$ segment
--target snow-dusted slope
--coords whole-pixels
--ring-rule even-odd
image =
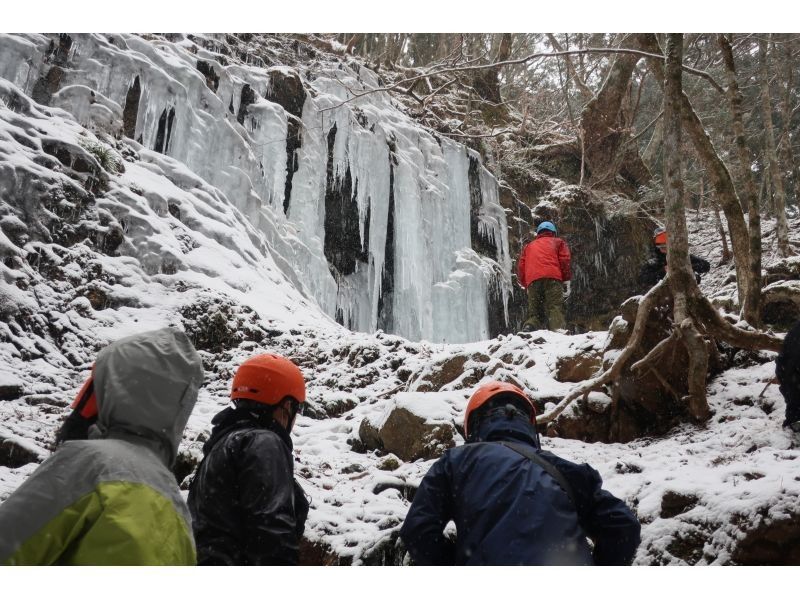
[[[381,86],[377,75],[356,63],[318,59],[301,71],[283,65],[257,66],[235,59],[222,39],[177,36],[174,41],[117,35],[0,35],[0,75],[38,102],[67,110],[77,122],[103,137],[125,135],[141,144],[125,143],[168,155],[216,190],[217,196],[248,220],[295,286],[330,316],[350,328],[365,331],[381,329],[411,338],[458,342],[488,338],[490,292],[504,310],[511,278],[505,215],[498,201],[497,184],[475,154],[456,142],[433,136],[395,107],[386,92],[352,98],[365,89]],[[119,183],[136,186],[137,171]]]

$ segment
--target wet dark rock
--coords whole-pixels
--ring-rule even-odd
[[[123,111],[123,132],[126,137],[135,138],[135,134],[141,93],[140,78],[136,76],[126,95],[125,105]]]
[[[794,323],[800,319],[800,282],[792,280],[776,283],[764,288],[762,292],[762,318],[764,323],[772,326],[781,331],[788,331]]]
[[[198,459],[191,452],[182,451],[178,453],[175,464],[173,466],[172,471],[178,484],[180,485],[184,482],[185,478],[193,472],[199,463]]]
[[[671,518],[691,510],[699,503],[699,498],[693,494],[684,494],[669,490],[663,494],[661,504],[660,517],[665,518]]]
[[[468,175],[470,198],[470,215],[471,247],[479,254],[493,259],[497,259],[497,252],[498,248],[494,240],[480,225],[483,214],[483,200],[480,182],[480,172],[481,164],[477,157],[470,155]]]
[[[397,162],[397,158],[392,149],[392,144],[390,144],[389,165],[390,169],[389,186],[389,202],[386,239],[384,251],[385,260],[383,270],[381,274],[381,290],[378,305],[378,328],[387,331],[392,331],[394,326],[393,321],[394,315],[393,310],[395,275],[395,227],[394,168]]]
[[[256,99],[256,94],[248,84],[245,84],[242,89],[240,99],[239,110],[237,116],[237,120],[240,124],[244,124],[244,120],[248,111],[248,106],[254,103]]]
[[[280,105],[289,113],[298,118],[302,117],[303,107],[305,103],[307,95],[301,79],[298,73],[294,71],[278,70],[269,72],[270,80],[270,84],[265,95],[266,99]]]
[[[643,468],[638,465],[632,463],[622,462],[621,461],[616,463],[615,468],[615,472],[623,474],[635,474],[642,473]]]
[[[610,429],[611,417],[610,408],[606,407],[604,411],[598,412],[598,407],[592,408],[587,400],[579,399],[569,408],[562,413],[553,423],[548,426],[546,433],[548,437],[555,437],[575,439],[585,442],[608,442],[610,438]]]
[[[13,439],[0,437],[0,466],[11,468],[18,468],[31,463],[35,463],[39,461],[39,455],[35,452],[24,446]]]
[[[164,108],[159,119],[154,149],[154,151],[165,154],[168,154],[169,147],[175,116],[175,111],[174,107],[169,107],[170,109]]]
[[[599,369],[602,363],[602,356],[597,352],[592,351],[577,353],[573,355],[559,358],[556,364],[556,371],[555,376],[558,381],[563,382],[579,382],[590,379]]]
[[[800,514],[795,513],[783,518],[767,518],[754,528],[744,530],[745,536],[737,545],[732,555],[732,560],[735,564],[744,565],[800,565]]]
[[[99,311],[106,309],[109,305],[109,298],[106,289],[96,284],[90,284],[86,287],[84,295],[89,301],[94,310]]]
[[[378,469],[386,471],[393,471],[399,468],[401,464],[395,457],[389,456],[382,461],[378,466]]]
[[[345,467],[339,471],[343,474],[348,474],[361,473],[365,471],[365,468],[359,464],[352,464]]]
[[[666,547],[666,551],[673,556],[683,561],[688,565],[695,565],[700,562],[704,555],[704,549],[706,545],[710,540],[710,531],[699,525],[691,525],[685,529],[682,529],[675,534],[670,542]]]
[[[4,385],[0,385],[0,401],[10,401],[18,399],[22,396],[23,392],[23,388],[21,384],[6,384]]]
[[[311,541],[302,536],[299,545],[298,565],[305,566],[348,566],[352,564],[352,557],[342,557],[336,554],[330,546],[321,541]]]
[[[206,84],[208,88],[215,92],[218,90],[220,77],[211,64],[202,60],[198,60],[196,67],[199,72],[204,75]]]
[[[314,401],[310,399],[307,403],[306,415],[313,419],[319,420],[338,417],[358,406],[358,402],[354,397],[339,397],[321,402]]]
[[[354,185],[349,167],[341,177],[334,172],[333,151],[337,128],[334,124],[328,135],[328,152],[326,189],[325,193],[324,252],[332,274],[337,280],[355,272],[359,263],[366,264],[369,259],[369,244],[370,208],[368,207],[364,220],[363,245],[361,238],[361,218],[357,202],[358,190]],[[339,323],[351,327],[342,317]]]
[[[428,372],[424,373],[420,379],[413,381],[413,385],[414,390],[422,392],[436,392],[446,385],[451,383],[460,377],[464,372],[464,366],[470,358],[467,355],[459,354],[433,364]]]
[[[380,482],[375,485],[372,490],[373,494],[379,494],[390,489],[397,490],[407,500],[412,501],[417,490],[417,487],[399,480],[397,481],[390,481]]]
[[[379,431],[371,424],[369,420],[364,418],[359,426],[358,435],[360,442],[360,447],[353,447],[356,448],[362,448],[366,450],[383,450],[383,444],[380,437]]]
[[[394,454],[404,461],[410,462],[419,458],[428,459],[438,458],[449,448],[455,446],[455,429],[452,424],[438,423],[431,423],[401,407],[396,407],[389,415],[379,432],[381,443],[385,450]]]

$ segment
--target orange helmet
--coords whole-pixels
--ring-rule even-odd
[[[658,227],[654,232],[653,239],[654,245],[667,245],[667,231],[662,227]]]
[[[231,400],[246,399],[269,405],[278,405],[284,398],[289,397],[300,403],[304,402],[306,397],[305,382],[301,370],[290,360],[278,355],[266,353],[246,359],[238,368],[233,379],[231,393]]]
[[[535,424],[536,413],[534,404],[528,396],[520,388],[513,384],[502,382],[490,382],[482,385],[477,388],[470,398],[465,412],[464,427],[464,432],[465,438],[469,437],[468,425],[471,414],[485,404],[491,399],[501,393],[511,393],[522,399],[530,405],[531,417],[531,423]]]
[[[79,415],[85,419],[90,419],[98,416],[98,408],[96,395],[94,389],[94,366],[93,364],[91,374],[84,383],[70,406],[73,410],[77,410]]]

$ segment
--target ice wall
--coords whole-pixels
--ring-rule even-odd
[[[430,134],[398,109],[387,93],[375,93],[354,99],[353,95],[381,85],[374,72],[354,64],[321,60],[303,72],[284,66],[262,67],[232,62],[218,52],[224,41],[181,37],[176,42],[122,35],[0,35],[0,74],[38,101],[63,108],[94,133],[130,137],[132,143],[171,156],[220,191],[264,237],[276,262],[303,293],[339,322],[358,331],[384,330],[411,338],[447,342],[466,342],[490,336],[488,310],[498,308],[489,295],[499,295],[504,312],[511,278],[505,213],[499,205],[497,183],[475,154],[458,143]]]

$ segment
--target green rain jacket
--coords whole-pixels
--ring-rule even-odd
[[[180,440],[203,379],[202,362],[185,333],[167,327],[158,331],[126,337],[101,350],[95,363],[95,387],[99,411],[97,423],[90,429],[89,440],[67,441],[49,458],[0,506],[0,564],[16,565],[195,565],[196,559],[190,515],[170,468],[175,460]]]

